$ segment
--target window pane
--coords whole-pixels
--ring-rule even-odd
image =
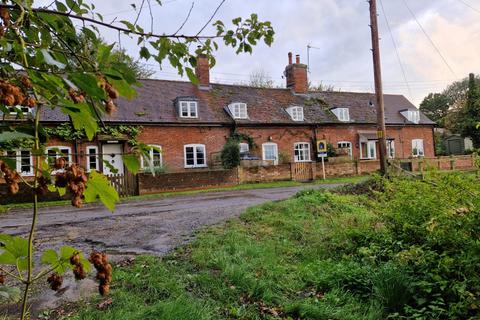
[[[276,160],[276,146],[274,145],[264,145],[264,152],[265,160]]]
[[[205,164],[205,160],[204,147],[202,146],[197,146],[196,149],[197,165],[203,165]]]
[[[186,154],[186,164],[190,166],[193,166],[195,164],[194,157],[194,148],[192,147],[187,147],[185,148]]]
[[[21,151],[21,172],[24,173],[30,173],[31,171],[30,152],[28,151]]]

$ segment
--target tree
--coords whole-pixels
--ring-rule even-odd
[[[461,135],[465,137],[470,137],[472,140],[474,148],[480,148],[480,131],[478,125],[480,122],[480,90],[475,80],[475,74],[471,73],[469,79],[467,97],[466,101],[464,105],[458,113],[457,122],[456,127]]]
[[[449,111],[451,102],[449,98],[446,94],[436,93],[430,93],[422,102],[420,105],[420,110],[428,117],[433,121],[435,121],[438,125],[443,127],[445,124],[445,118]]]
[[[262,88],[274,88],[274,82],[271,77],[265,70],[260,69],[260,70],[253,71],[250,75],[250,77],[249,86],[253,87]]]
[[[462,109],[466,102],[469,83],[469,77],[456,81],[451,84],[444,90],[440,93],[431,93],[424,99],[420,105],[420,109],[435,122],[454,132],[458,132],[458,128],[456,128],[458,112]],[[480,78],[476,76],[475,81],[477,85],[480,84]]]
[[[34,7],[34,1],[4,0],[0,2],[0,111],[7,113],[14,106],[27,106],[35,110],[34,119],[25,121],[25,127],[3,125],[0,129],[0,143],[14,141],[27,138],[33,141],[30,151],[34,159],[32,180],[26,181],[16,170],[16,155],[3,155],[4,150],[0,150],[0,170],[12,194],[18,193],[20,186],[33,189],[33,209],[30,230],[27,238],[0,234],[0,287],[6,275],[24,285],[20,319],[28,318],[28,297],[33,284],[49,275],[48,282],[53,290],[61,287],[62,273],[72,269],[77,279],[83,279],[90,266],[82,252],[70,247],[63,247],[57,251],[50,249],[43,252],[41,259],[44,268],[34,275],[34,242],[38,213],[39,196],[49,191],[56,191],[60,194],[69,193],[72,197],[72,205],[79,207],[85,202],[92,202],[98,199],[113,212],[118,195],[105,176],[95,171],[87,175],[82,167],[77,164],[68,164],[63,157],[53,158],[46,155],[40,137],[43,130],[39,120],[44,108],[58,109],[70,117],[72,124],[76,130],[83,131],[88,139],[93,139],[98,130],[100,117],[116,112],[115,100],[120,96],[129,99],[135,98],[138,75],[114,54],[114,44],[105,44],[100,39],[101,29],[106,28],[136,39],[139,49],[139,56],[146,60],[153,60],[160,64],[166,61],[177,70],[180,75],[186,74],[193,83],[198,83],[193,70],[196,65],[196,57],[201,54],[207,55],[212,66],[216,63],[213,54],[221,42],[238,53],[249,52],[261,40],[268,45],[272,44],[274,33],[270,23],[260,21],[255,13],[246,19],[234,18],[228,28],[223,21],[215,21],[216,34],[203,36],[203,31],[214,17],[215,13],[197,34],[157,34],[151,29],[147,32],[138,22],[141,11],[150,6],[152,0],[142,1],[140,7],[133,5],[137,12],[134,22],[124,20],[117,23],[107,23],[93,5],[81,0],[56,0],[46,7]],[[93,252],[89,260],[98,271],[97,277],[100,281],[99,292],[108,295],[111,270],[104,256]],[[140,166],[139,157],[146,154],[145,146],[140,145],[130,154],[124,155],[124,162],[128,170],[136,172]]]
[[[112,56],[114,60],[115,58],[118,62],[122,62],[126,64],[130,70],[132,70],[135,75],[136,79],[146,79],[150,78],[155,74],[154,70],[148,67],[139,59],[135,59],[127,54],[126,50],[122,48],[123,49],[112,49]]]
[[[308,91],[322,92],[326,92],[341,91],[340,89],[335,89],[334,85],[327,85],[322,82],[321,82],[317,85],[313,85],[309,80],[308,85]]]

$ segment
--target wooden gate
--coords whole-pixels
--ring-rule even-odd
[[[298,181],[310,181],[314,179],[313,174],[313,167],[314,163],[308,162],[299,162],[295,163],[292,163],[292,168],[291,166],[293,180]]]
[[[122,174],[111,174],[107,176],[112,185],[117,191],[120,197],[125,197],[138,195],[138,185],[137,176],[129,172]]]

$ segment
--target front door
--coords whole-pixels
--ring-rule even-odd
[[[102,149],[103,158],[104,162],[108,162],[111,166],[117,170],[116,174],[124,174],[124,168],[122,156],[123,152],[123,148],[121,144],[103,144]],[[103,166],[103,173],[106,175],[110,175],[116,172],[112,172],[111,168],[104,163]]]

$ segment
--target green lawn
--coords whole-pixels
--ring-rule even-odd
[[[336,319],[340,320],[379,319],[477,319],[480,306],[480,277],[478,273],[480,258],[480,183],[476,177],[462,174],[434,174],[425,181],[402,179],[364,183],[361,188],[366,194],[356,195],[307,190],[288,200],[251,208],[238,219],[199,232],[194,242],[163,258],[141,257],[131,266],[115,268],[111,304],[106,310],[97,310],[95,300],[78,308],[78,314],[71,319],[153,319],[197,320],[206,319]]]
[[[186,191],[170,192],[129,197],[121,199],[122,202],[134,201],[136,200],[151,199],[183,195],[190,195],[202,193],[227,191],[238,190],[246,190],[255,189],[272,188],[298,186],[309,184],[326,184],[349,183],[355,183],[363,181],[369,177],[365,176],[354,176],[352,177],[347,177],[329,178],[325,180],[317,180],[311,183],[303,183],[292,181],[283,181],[264,183],[241,184],[236,186],[220,188],[211,188],[207,189]],[[30,203],[21,203],[15,204],[0,205],[0,214],[17,209],[29,209],[34,206]],[[39,207],[64,206],[70,206],[70,200],[62,200],[58,201],[40,202]]]

